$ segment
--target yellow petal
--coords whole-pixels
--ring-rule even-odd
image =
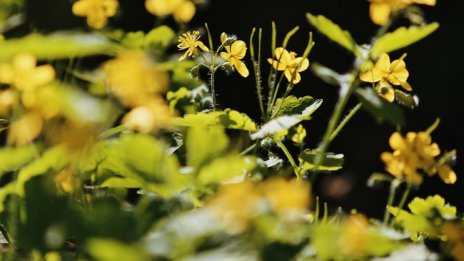
[[[289,52],[285,49],[281,47],[275,49],[275,57],[277,61],[278,61],[286,67],[291,61],[291,57]]]
[[[24,145],[29,143],[33,141],[40,133],[43,127],[43,123],[42,119],[38,113],[33,112],[29,112],[11,124],[10,127],[8,137],[8,143],[16,145]]]
[[[37,67],[34,71],[31,81],[38,86],[40,86],[49,83],[54,80],[55,76],[55,72],[52,66],[50,65],[44,65]]]
[[[413,0],[412,2],[416,3],[417,4],[421,4],[425,5],[434,6],[436,5],[436,0]]]
[[[222,44],[227,41],[228,37],[226,33],[223,32],[220,37],[221,42]]]
[[[398,132],[394,132],[391,136],[389,140],[390,147],[395,150],[403,150],[407,148],[407,146],[404,139],[400,133]]]
[[[246,54],[246,49],[247,51],[246,43],[243,41],[239,40],[232,43],[230,50],[230,54],[235,57],[239,59],[243,59]]]
[[[397,60],[393,61],[390,68],[391,68],[391,73],[388,75],[387,80],[391,83],[395,85],[399,85],[406,82],[409,76],[409,72],[407,71],[405,62],[402,60]]]
[[[227,52],[221,52],[220,55],[223,59],[227,60],[232,56]]]
[[[6,84],[10,84],[13,82],[14,78],[14,71],[12,67],[8,64],[0,64],[0,83]]]
[[[388,20],[390,16],[391,10],[391,6],[387,3],[381,3],[371,2],[370,7],[370,15],[371,19],[375,24],[380,25],[384,25]]]
[[[296,71],[301,72],[305,70],[309,67],[309,60],[307,58],[303,59],[304,58],[300,57],[293,60],[293,64],[294,63],[296,64],[295,69],[299,64],[298,70]]]
[[[378,94],[378,95],[386,99],[387,101],[392,102],[394,101],[395,97],[394,89],[387,83],[386,83],[382,81],[377,85],[376,90]]]
[[[380,81],[381,80],[388,75],[390,68],[390,59],[387,53],[382,53],[372,69],[365,72],[360,75],[360,79],[365,82],[371,82],[371,83]]]
[[[202,43],[204,42],[198,41],[197,42],[198,46],[201,50],[205,51],[209,51],[208,47],[207,47]]]
[[[72,7],[72,13],[77,16],[86,16],[89,11],[90,7],[90,5],[89,1],[85,0],[81,0],[76,2],[75,2]]]
[[[289,82],[293,82],[291,83],[296,84],[300,82],[301,78],[300,74],[298,72],[290,70],[285,70],[285,76]],[[293,81],[292,79],[293,77]]]
[[[249,73],[249,72],[245,64],[245,63],[238,59],[233,57],[230,58],[231,65],[233,65],[239,74],[243,77],[248,77]]]
[[[119,4],[117,0],[104,0],[103,5],[104,10],[107,17],[111,17],[115,15],[119,6]]]
[[[186,23],[190,21],[194,16],[196,11],[196,8],[194,4],[190,1],[184,1],[184,3],[183,3],[173,11],[173,15],[175,19],[175,20]]]
[[[148,11],[154,15],[159,16],[164,16],[172,14],[174,10],[180,6],[185,0],[146,0],[145,2],[145,6]]]
[[[154,130],[156,125],[155,118],[152,111],[148,108],[144,106],[140,106],[133,109],[125,116],[123,120],[123,124],[129,129],[138,131],[142,133],[149,133]]]

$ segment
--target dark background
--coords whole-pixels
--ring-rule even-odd
[[[463,160],[460,156],[464,149],[463,125],[461,112],[464,107],[463,81],[464,57],[462,38],[464,19],[464,0],[437,0],[437,7],[422,7],[427,21],[438,21],[441,26],[437,32],[410,47],[391,54],[393,60],[407,52],[406,64],[410,73],[409,82],[420,99],[420,106],[413,110],[405,109],[408,123],[402,132],[425,130],[438,117],[442,120],[439,128],[433,133],[433,137],[443,151],[458,149],[458,161],[454,168],[459,177],[456,185],[445,185],[437,177],[427,178],[420,189],[413,191],[412,195],[428,195],[438,193],[463,210],[464,175]],[[278,43],[282,41],[285,34],[297,24],[300,29],[287,48],[301,54],[306,46],[309,31],[315,31],[316,46],[309,59],[330,67],[341,73],[349,70],[353,58],[349,53],[316,32],[306,20],[306,12],[322,14],[348,30],[359,43],[368,43],[378,28],[369,20],[369,3],[365,0],[295,0],[279,1],[257,0],[212,0],[209,4],[200,9],[190,26],[199,28],[207,21],[214,36],[218,39],[221,32],[233,34],[248,42],[251,27],[262,27],[264,31],[264,57],[268,57],[270,50],[270,21],[277,22]],[[316,185],[316,192],[334,208],[340,206],[348,210],[353,208],[378,216],[382,215],[386,200],[388,187],[374,189],[366,187],[366,180],[373,171],[383,171],[383,165],[379,157],[380,153],[389,149],[388,138],[395,129],[386,124],[379,124],[365,112],[357,114],[331,146],[330,151],[346,154],[346,165],[341,173],[321,176]],[[84,19],[73,17],[70,11],[72,1],[56,0],[28,0],[28,27],[41,31],[49,31],[73,28],[86,28]],[[310,95],[324,100],[323,106],[316,113],[313,120],[304,124],[308,131],[308,143],[312,148],[318,145],[336,100],[338,89],[321,82],[309,70],[302,73],[303,81],[293,90],[296,96]],[[229,107],[245,112],[255,118],[259,119],[259,110],[252,76],[245,80],[236,74],[228,77],[219,73],[217,79],[218,102],[223,109]],[[122,8],[120,14],[112,21],[112,25],[130,30],[149,30],[155,22],[155,18],[146,12],[143,0],[120,0]],[[351,107],[357,102],[352,100]]]

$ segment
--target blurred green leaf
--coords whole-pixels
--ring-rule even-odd
[[[176,33],[169,27],[164,25],[153,29],[145,35],[144,45],[149,48],[166,48],[172,41],[176,35]]]
[[[307,107],[299,114],[289,115],[285,115],[272,120],[263,125],[257,132],[251,134],[250,137],[254,140],[263,138],[267,136],[275,134],[282,131],[287,130],[301,122],[301,121],[310,119],[310,116],[322,105],[322,101],[323,100],[319,99],[314,101],[311,105]]]
[[[12,59],[17,53],[25,52],[33,54],[40,60],[47,59],[51,60],[56,59],[63,59],[77,57],[97,55],[103,54],[110,55],[115,54],[116,51],[114,47],[107,39],[100,35],[88,33],[64,32],[60,32],[47,35],[33,34],[20,38],[10,39],[6,41],[0,41],[0,61],[4,62]]]
[[[318,171],[327,172],[334,171],[338,170],[342,168],[344,163],[344,154],[324,153],[322,156],[322,160],[317,170]],[[311,171],[316,170],[315,167],[316,163],[317,155],[319,155],[319,150],[311,150],[307,149],[300,154],[299,159],[301,165],[302,163],[303,171]]]
[[[37,146],[32,144],[33,145],[29,145],[18,147],[8,147],[0,149],[0,176],[6,172],[11,171],[17,170],[35,158],[39,154],[39,150]]]
[[[387,53],[403,48],[412,44],[426,37],[439,28],[439,24],[435,22],[424,26],[419,27],[417,26],[412,26],[408,28],[404,27],[401,27],[392,32],[386,34],[377,39],[371,49],[371,52],[374,57],[376,57],[382,53]]]
[[[311,69],[314,73],[317,76],[325,82],[332,85],[337,86],[343,81],[343,75],[341,75],[329,68],[322,65],[318,63],[313,63],[311,67]]]
[[[314,101],[314,100],[311,96],[297,97],[293,95],[286,97],[282,102],[282,98],[277,99],[273,109],[272,114],[278,117],[285,115],[289,115],[300,114],[304,111],[304,109],[311,105]],[[276,110],[279,109],[278,113]]]
[[[402,91],[395,89],[395,99],[401,104],[412,109],[413,108],[417,107],[419,104],[419,99],[417,96],[408,94]]]
[[[257,129],[255,122],[251,118],[245,114],[231,109],[227,109],[223,111],[202,112],[194,114],[187,114],[182,118],[175,118],[174,124],[179,126],[194,127],[222,126],[222,127],[230,129],[236,129],[248,131],[256,131]]]
[[[235,178],[239,177],[243,177],[253,169],[255,168],[256,164],[256,160],[252,157],[244,157],[237,154],[232,154],[217,158],[213,160],[208,164],[206,166],[202,167],[198,174],[197,178],[199,185],[217,184]]]
[[[362,108],[366,109],[377,121],[381,122],[386,121],[395,127],[403,127],[406,123],[406,119],[403,112],[396,104],[390,103],[384,99],[378,96],[371,88],[367,88],[363,89],[359,87],[356,91],[356,94],[360,101],[363,105]]]
[[[334,23],[329,19],[321,15],[315,16],[311,13],[307,13],[307,17],[311,24],[319,30],[323,34],[333,41],[337,43],[341,46],[352,52],[353,54],[358,55],[359,51],[356,43],[349,32],[342,29],[338,25]]]
[[[207,128],[203,127],[194,127],[190,128],[187,134],[186,139],[187,160],[188,166],[194,167],[198,167],[210,160],[215,156],[224,151],[229,145],[229,139],[225,133],[223,128],[217,127],[211,127]]]
[[[140,247],[133,245],[129,245],[115,240],[109,239],[100,239],[92,239],[87,242],[86,248],[89,253],[95,260],[100,261],[119,261],[123,260],[140,261],[147,261],[151,259],[148,256]]]

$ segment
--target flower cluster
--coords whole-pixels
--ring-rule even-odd
[[[40,101],[39,96],[48,90],[41,88],[52,82],[55,77],[55,71],[51,65],[43,65],[37,66],[37,60],[33,55],[26,53],[20,53],[15,56],[10,64],[0,64],[0,83],[9,85],[11,88],[0,91],[0,110],[1,116],[10,116],[10,114],[16,115],[19,110],[25,111],[21,116],[15,118],[10,127],[8,138],[8,143],[20,145],[29,143],[33,140],[41,133],[45,119],[49,119],[55,116],[58,112],[52,104],[45,104]],[[24,110],[16,106],[19,102],[24,108]]]
[[[169,84],[169,80],[167,72],[161,69],[151,58],[141,51],[128,51],[109,61],[103,65],[102,69],[108,88],[113,95],[117,97],[122,104],[132,109],[123,119],[123,123],[129,128],[145,133],[153,132],[160,127],[167,125],[172,116],[171,111],[160,94],[164,92]]]
[[[390,102],[393,102],[395,98],[395,92],[392,85],[399,86],[408,91],[412,91],[411,86],[407,82],[408,76],[409,78],[409,73],[406,68],[406,65],[404,61],[404,56],[390,63],[390,58],[387,53],[382,53],[377,61],[374,66],[370,69],[364,72],[360,75],[360,79],[365,82],[376,83],[375,88],[378,94]]]
[[[150,13],[154,15],[164,17],[162,16],[172,15],[176,21],[186,23],[192,19],[196,12],[196,8],[193,2],[189,0],[146,0],[145,3],[146,8]]]
[[[119,6],[118,0],[77,0],[72,7],[72,11],[74,15],[78,16],[87,17],[87,24],[91,27],[95,29],[101,29],[106,26],[109,17],[115,16]]]
[[[436,5],[436,0],[371,0],[370,9],[370,16],[372,20],[375,24],[382,25],[386,24],[392,13],[405,8],[413,4],[420,4],[432,6]]]
[[[400,179],[405,178],[407,182],[417,185],[422,183],[423,178],[419,171],[422,171],[431,176],[438,173],[439,177],[447,184],[452,184],[456,182],[457,178],[456,174],[451,168],[446,161],[437,159],[440,153],[440,148],[436,143],[432,143],[432,140],[430,134],[426,132],[409,132],[404,138],[400,133],[396,132],[391,135],[389,142],[390,146],[394,150],[393,153],[389,152],[385,152],[381,154],[381,159],[386,165],[386,170],[395,177]]]
[[[285,76],[287,80],[293,84],[299,83],[301,79],[300,72],[305,71],[309,66],[309,59],[301,57],[296,57],[296,52],[289,52],[285,49],[283,47],[275,48],[275,56],[276,60],[269,58],[268,61],[277,71],[283,71]]]
[[[240,40],[236,40],[236,38],[228,35],[222,32],[221,37],[221,42],[227,52],[220,52],[221,57],[227,61],[229,65],[236,69],[239,74],[243,77],[248,77],[249,72],[245,64],[242,60],[245,57],[247,49],[245,42]]]

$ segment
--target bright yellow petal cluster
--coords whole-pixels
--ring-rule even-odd
[[[436,5],[436,0],[370,0],[371,4],[370,5],[370,16],[372,20],[375,24],[382,25],[386,24],[392,13],[399,10],[403,9],[410,5],[415,4],[420,4],[432,6]]]
[[[224,45],[226,52],[220,52],[221,57],[227,61],[232,67],[236,69],[239,74],[243,77],[248,77],[249,72],[245,64],[242,60],[245,57],[247,49],[245,42],[240,40],[235,40],[231,43],[228,42],[230,38],[224,32],[221,36],[221,41]]]
[[[208,205],[210,209],[214,210],[221,220],[226,226],[228,232],[234,234],[243,232],[248,228],[253,218],[263,213],[269,211],[283,217],[289,214],[296,213],[304,213],[310,205],[310,191],[309,184],[294,180],[285,180],[281,178],[273,178],[261,183],[257,184],[247,181],[235,184],[229,184],[221,186],[216,197],[211,200]]]
[[[10,64],[4,63],[0,65],[0,83],[9,85],[11,87],[0,92],[0,112],[2,116],[8,117],[13,106],[19,102],[23,105],[26,111],[23,115],[13,121],[10,127],[8,137],[8,143],[19,145],[27,144],[36,138],[42,131],[44,118],[51,118],[57,114],[57,110],[49,110],[54,105],[46,106],[38,105],[37,97],[37,93],[41,87],[53,81],[55,77],[55,72],[52,66],[48,65],[43,65],[37,66],[37,60],[33,55],[26,53],[20,53],[15,56]]]
[[[187,23],[192,19],[196,12],[196,8],[193,2],[189,0],[146,0],[145,3],[146,9],[152,14],[158,16],[162,16],[173,15],[174,19],[179,22]]]
[[[405,178],[407,182],[417,185],[422,183],[423,178],[419,171],[423,171],[429,175],[434,175],[438,173],[441,179],[448,184],[456,183],[457,177],[454,171],[445,163],[439,163],[436,158],[440,153],[440,148],[436,143],[432,143],[432,140],[430,134],[423,132],[410,132],[404,137],[396,131],[390,138],[389,142],[393,152],[385,152],[381,154],[381,158],[386,165],[386,170],[395,177],[400,179]]]
[[[87,24],[91,27],[95,29],[101,29],[106,26],[108,21],[108,17],[112,17],[116,15],[119,5],[118,0],[79,0],[73,4],[72,9],[73,14],[77,16],[86,17],[87,19]]]
[[[285,49],[281,47],[275,49],[275,53],[276,61],[268,57],[268,61],[273,67],[273,68],[279,71],[284,71],[285,76],[289,82],[295,84],[299,83],[301,79],[300,72],[305,71],[309,66],[309,59],[301,57],[296,57],[296,52],[289,52]]]
[[[406,64],[402,58],[395,60],[390,63],[390,58],[387,53],[382,53],[379,58],[375,64],[371,69],[364,72],[360,75],[360,79],[365,82],[377,83],[376,88],[377,93],[388,101],[393,102],[395,98],[395,94],[392,85],[399,86],[408,91],[412,91],[411,86],[407,82],[408,76],[409,78],[409,73],[406,68]]]
[[[179,59],[180,62],[188,57],[193,57],[197,56],[200,52],[200,50],[205,51],[209,51],[209,49],[202,43],[204,42],[199,41],[200,35],[201,34],[197,31],[189,32],[191,31],[184,33],[179,37],[177,46],[181,51],[186,50],[184,54]]]
[[[109,61],[104,64],[102,69],[109,91],[120,100],[122,104],[132,109],[123,119],[123,123],[129,128],[140,132],[147,133],[155,131],[161,127],[166,126],[173,116],[166,103],[160,96],[168,87],[169,80],[168,73],[160,68],[151,58],[141,51],[128,51]]]

